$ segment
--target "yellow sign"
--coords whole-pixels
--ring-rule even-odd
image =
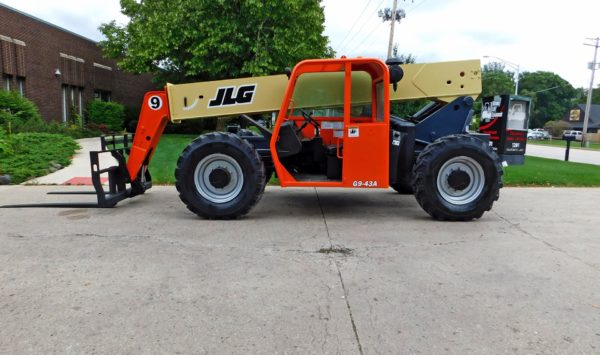
[[[570,111],[570,121],[578,121],[580,120],[581,110],[579,109],[574,109]]]

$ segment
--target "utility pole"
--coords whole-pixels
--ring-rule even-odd
[[[379,10],[378,16],[381,17],[383,22],[387,21],[391,21],[389,41],[388,47],[387,58],[391,58],[392,53],[393,41],[395,22],[400,23],[401,19],[406,17],[405,11],[402,9],[397,9],[397,0],[394,0],[393,3],[392,9],[386,8],[383,10]]]
[[[591,46],[595,47],[594,53],[594,57],[593,61],[588,65],[591,70],[591,77],[589,89],[587,98],[586,107],[584,118],[582,137],[581,145],[584,147],[586,143],[586,135],[588,127],[589,118],[589,114],[590,114],[593,89],[594,76],[597,65],[597,53],[600,46],[600,37],[594,38],[587,38],[587,40],[592,40],[596,43],[593,44],[589,43],[584,43],[584,45]]]

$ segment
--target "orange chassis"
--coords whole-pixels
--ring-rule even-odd
[[[351,117],[352,71],[361,71],[369,74],[372,82],[372,96],[376,98],[376,83],[389,83],[389,72],[386,64],[378,60],[362,58],[348,59],[343,58],[335,60],[308,60],[298,64],[291,74],[281,107],[279,111],[269,144],[274,167],[282,187],[348,187],[371,188],[388,188],[389,134],[389,105],[377,105],[376,99],[371,101],[371,117]],[[343,117],[314,117],[318,121],[343,122],[344,132],[343,137],[334,137],[333,130],[320,130],[324,144],[337,146],[337,156],[343,160],[343,172],[341,181],[298,181],[281,162],[277,153],[277,144],[282,123],[288,120],[294,120],[299,128],[303,117],[292,116],[293,106],[292,98],[296,82],[301,75],[316,72],[343,72],[345,77],[344,84],[344,92]],[[162,103],[169,103],[167,91],[148,92],[145,96],[127,166],[130,178],[133,182],[147,166],[157,146],[163,131],[170,119],[168,105],[153,106],[152,99],[158,97]],[[302,135],[309,140],[316,134],[310,125],[302,129]],[[384,103],[389,101],[389,85],[381,85]],[[352,130],[358,130],[358,135],[351,136]]]

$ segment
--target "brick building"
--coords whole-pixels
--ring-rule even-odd
[[[150,75],[134,75],[122,72],[117,67],[115,61],[103,58],[102,53],[96,42],[4,5],[0,3],[0,88],[17,90],[37,105],[42,116],[47,121],[65,122],[71,115],[73,110],[81,115],[88,101],[95,98],[101,100],[118,102],[132,108],[134,113],[139,109],[145,92],[155,89]]]

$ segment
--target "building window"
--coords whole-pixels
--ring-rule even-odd
[[[78,90],[78,104],[77,104],[79,116],[83,119],[83,88],[79,87]],[[83,123],[82,121],[81,124]]]
[[[82,122],[75,122],[73,115],[77,114],[80,118],[83,117],[83,98],[84,88],[80,87],[67,85],[62,85],[62,119],[63,123],[67,123],[72,124],[77,123],[82,124]]]
[[[69,113],[68,99],[67,92],[68,86],[64,85],[62,87],[62,122],[65,123],[67,122],[68,113]]]
[[[8,91],[12,89],[12,76],[10,75],[6,75],[6,74],[2,76],[3,82],[3,89]]]
[[[23,77],[17,77],[17,89],[21,96],[25,96],[25,78]]]
[[[111,92],[109,91],[99,90],[95,90],[94,92],[94,96],[96,100],[104,101],[106,102],[110,102],[111,100]]]

